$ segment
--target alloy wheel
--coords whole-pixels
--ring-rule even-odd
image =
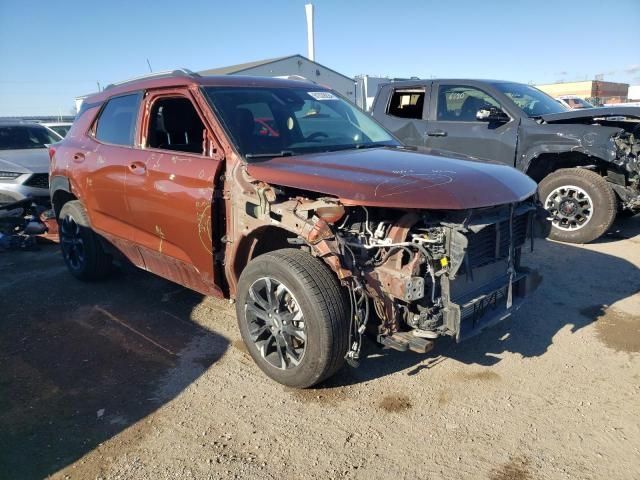
[[[245,317],[247,321],[250,338],[256,347],[260,355],[273,367],[284,370],[295,368],[300,364],[305,353],[307,341],[307,334],[304,316],[297,301],[289,289],[282,283],[272,277],[261,277],[250,286],[245,305]]]
[[[84,262],[85,254],[84,242],[81,233],[81,227],[72,216],[68,215],[62,219],[60,227],[60,241],[64,259],[74,270],[80,269]]]
[[[591,198],[585,190],[579,187],[570,185],[566,185],[554,189],[547,197],[544,204],[546,209],[551,213],[554,227],[566,231],[574,231],[583,228],[590,220],[593,214],[593,203]]]

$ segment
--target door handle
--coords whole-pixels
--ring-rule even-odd
[[[85,155],[81,152],[75,152],[72,158],[74,162],[79,163],[84,161],[85,159]]]
[[[435,137],[445,137],[447,136],[447,132],[442,130],[435,130],[433,131],[428,131],[427,134],[428,136]]]
[[[129,169],[132,173],[137,174],[144,174],[146,171],[146,166],[144,163],[136,161],[137,162],[133,162],[129,165]]]

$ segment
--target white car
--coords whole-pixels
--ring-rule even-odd
[[[570,109],[574,109],[595,108],[593,105],[582,98],[575,95],[566,95],[560,96],[554,99],[564,106]]]
[[[60,139],[64,138],[71,127],[73,123],[67,122],[41,122],[39,123],[52,131],[60,137]]]
[[[2,122],[0,126],[0,205],[8,204],[28,198],[32,198],[38,204],[45,205],[49,204],[49,158],[47,145],[60,141],[60,137],[49,129],[36,123]]]

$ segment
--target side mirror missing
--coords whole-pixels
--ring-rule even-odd
[[[492,123],[504,123],[509,122],[510,118],[504,111],[497,107],[492,107],[488,108],[483,108],[477,111],[476,116],[476,120],[480,121]]]

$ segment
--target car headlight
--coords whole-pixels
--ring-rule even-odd
[[[0,171],[0,180],[13,180],[22,175],[22,173],[6,171]]]

